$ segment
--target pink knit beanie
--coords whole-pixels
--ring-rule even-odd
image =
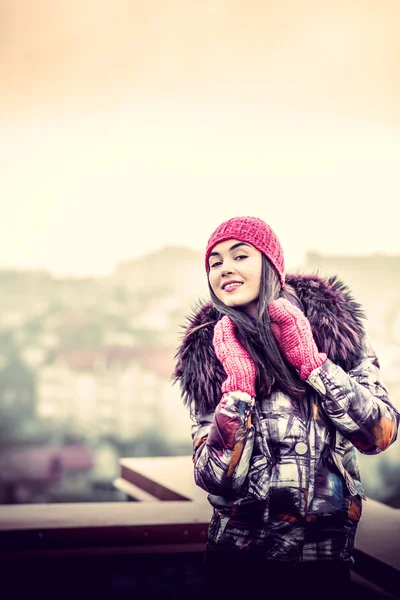
[[[275,233],[269,225],[259,218],[255,217],[243,216],[245,217],[234,217],[222,223],[212,234],[208,241],[205,256],[205,267],[208,274],[209,268],[209,256],[214,246],[223,241],[230,239],[236,239],[251,244],[260,251],[268,258],[275,268],[279,276],[283,288],[285,284],[285,268],[283,251],[279,241]]]

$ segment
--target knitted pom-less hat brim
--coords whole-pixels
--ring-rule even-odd
[[[246,216],[244,217],[235,217],[223,222],[212,234],[208,240],[205,257],[205,267],[208,274],[209,268],[209,257],[212,250],[218,243],[231,239],[236,239],[251,244],[266,256],[275,268],[280,279],[283,288],[285,284],[285,267],[283,251],[280,243],[275,233],[269,225],[259,218]]]

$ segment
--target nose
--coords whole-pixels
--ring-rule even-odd
[[[221,273],[222,277],[232,274],[235,270],[235,268],[233,262],[229,260],[225,260],[224,263]]]

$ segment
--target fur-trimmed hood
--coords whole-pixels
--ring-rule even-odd
[[[364,331],[363,321],[365,317],[361,306],[355,301],[349,288],[335,276],[324,278],[314,274],[286,274],[286,281],[295,291],[303,306],[305,314],[310,322],[314,338],[320,352],[325,352],[330,359],[346,371],[350,370],[360,358]],[[174,382],[179,382],[185,405],[195,401],[199,411],[212,411],[221,399],[221,386],[227,375],[215,354],[212,342],[215,322],[222,316],[209,302],[196,306],[184,325],[185,331],[175,357],[177,362],[173,377]]]

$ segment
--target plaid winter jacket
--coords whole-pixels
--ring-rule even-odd
[[[194,477],[197,484],[208,493],[213,512],[208,534],[208,542],[214,546],[259,552],[269,559],[292,561],[329,559],[352,560],[356,530],[365,497],[360,478],[356,449],[365,454],[377,454],[385,449],[396,440],[400,414],[391,403],[379,373],[379,363],[364,331],[362,311],[346,286],[336,278],[324,279],[315,276],[289,275],[286,282],[293,286],[309,319],[318,348],[330,358],[308,377],[306,398],[298,401],[277,390],[266,398],[256,400],[242,391],[221,395],[220,386],[226,375],[214,352],[212,344],[213,327],[219,315],[209,303],[200,307],[190,319],[181,345],[178,350],[175,377],[180,382],[185,402],[189,405],[192,422]]]

